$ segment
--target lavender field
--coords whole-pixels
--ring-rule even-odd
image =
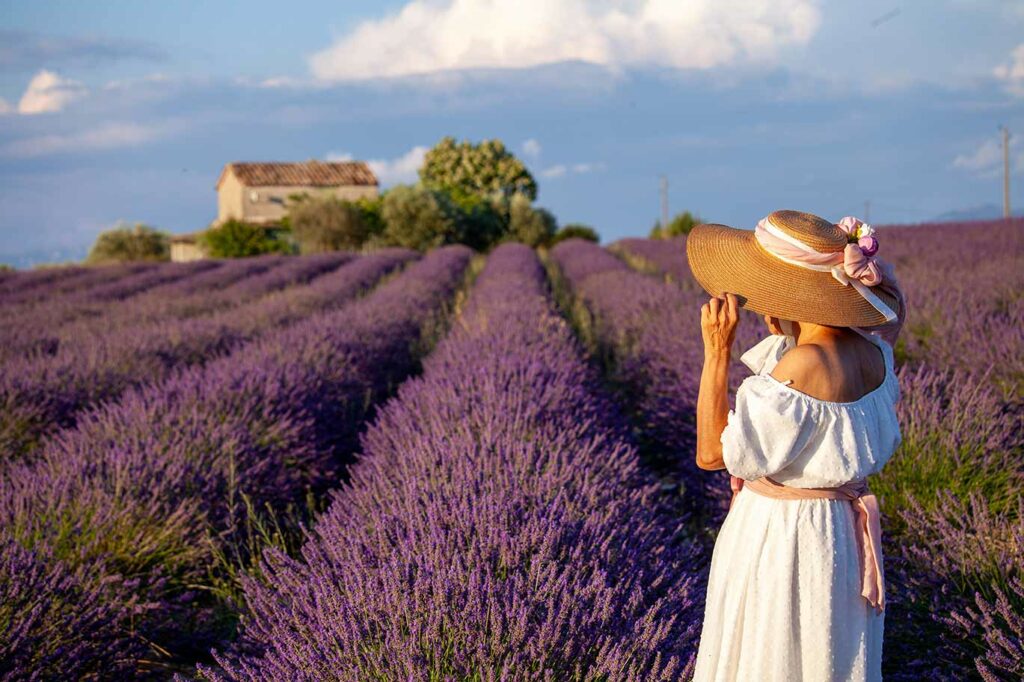
[[[0,680],[684,680],[691,676],[700,631],[708,561],[730,494],[726,472],[704,472],[694,465],[694,410],[703,354],[698,323],[703,294],[686,269],[684,237],[667,241],[627,239],[605,247],[572,238],[547,251],[507,243],[482,256],[456,245],[421,254],[403,250],[31,271],[0,277],[0,659]],[[1024,220],[882,228],[883,256],[895,264],[911,310],[897,350],[904,443],[885,470],[870,481],[882,504],[887,584],[884,675],[891,680],[1020,680],[1024,669]],[[758,317],[744,313],[737,345],[748,348],[766,333]],[[747,372],[736,361],[734,387]]]

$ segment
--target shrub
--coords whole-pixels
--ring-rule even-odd
[[[518,193],[512,196],[508,206],[508,234],[511,239],[532,246],[538,246],[549,242],[555,235],[557,228],[557,222],[554,216],[546,210],[533,207],[528,196]]]
[[[368,238],[381,235],[384,231],[385,226],[382,215],[383,201],[383,197],[378,195],[373,197],[363,197],[354,202],[359,209],[367,234]]]
[[[485,251],[503,239],[508,231],[508,217],[502,201],[493,197],[484,197],[476,195],[448,195],[458,210],[459,218],[457,241],[479,251]]]
[[[289,220],[293,235],[302,253],[316,253],[330,251],[358,249],[366,240],[370,233],[369,227],[364,217],[364,211],[358,204],[333,197],[318,197],[299,202],[289,212]]]
[[[270,253],[287,253],[292,250],[280,231],[250,224],[235,219],[231,219],[218,226],[208,230],[200,236],[200,243],[209,256],[216,258],[233,258],[254,256]]]
[[[87,257],[86,262],[92,264],[106,264],[131,261],[158,261],[169,260],[169,238],[167,234],[138,222],[133,228],[123,225],[103,232],[98,236]]]
[[[385,193],[381,213],[385,226],[383,237],[388,244],[421,250],[459,241],[461,215],[457,207],[444,193],[417,186],[398,186]]]
[[[700,218],[692,214],[688,210],[678,214],[669,222],[667,226],[662,226],[660,222],[655,225],[651,232],[650,237],[654,239],[666,239],[686,235],[697,225],[702,222]]]
[[[0,625],[0,680],[40,679],[100,679],[99,675],[127,678],[134,672],[133,660],[144,652],[144,646],[128,632],[134,613],[144,612],[147,607],[122,597],[124,582],[114,575],[103,581],[88,580],[88,571],[73,572],[64,562],[49,562],[45,551],[30,551],[7,538],[0,537]]]
[[[107,583],[117,574],[133,581],[130,593],[153,610],[132,624],[158,650],[177,655],[225,632],[207,608],[218,596],[203,589],[219,579],[217,552],[243,551],[246,515],[268,503],[282,509],[302,499],[306,490],[335,482],[355,447],[358,431],[375,404],[417,366],[425,339],[463,279],[470,250],[454,246],[429,255],[359,301],[290,326],[225,358],[140,388],[90,414],[77,428],[54,439],[31,465],[21,464],[0,486],[0,531],[33,548],[47,547],[51,557],[86,575],[89,585]],[[395,265],[409,260],[409,253],[393,252],[354,260],[351,274],[363,277],[389,260]],[[34,612],[20,608],[11,621],[13,633],[21,631]],[[30,586],[16,580],[10,594],[31,603]],[[6,625],[2,606],[10,597],[0,588],[0,624]],[[104,571],[89,571],[95,556],[104,558]],[[252,507],[243,504],[243,495],[250,496]]]
[[[552,244],[557,244],[567,239],[576,238],[597,243],[600,239],[598,233],[591,227],[583,224],[573,223],[564,226],[556,232],[551,241]]]

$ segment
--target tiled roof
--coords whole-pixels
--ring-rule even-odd
[[[313,160],[305,162],[233,162],[225,166],[217,183],[217,189],[230,169],[244,186],[250,187],[267,186],[299,186],[322,187],[345,186],[376,186],[378,181],[375,175],[365,162],[357,161],[335,162],[323,162]]]

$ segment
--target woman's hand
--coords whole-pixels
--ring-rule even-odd
[[[701,327],[706,356],[728,355],[735,339],[736,329],[738,321],[738,300],[735,294],[726,293],[724,299],[719,297],[713,297],[701,307]]]

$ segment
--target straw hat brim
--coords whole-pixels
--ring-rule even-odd
[[[710,295],[721,296],[727,292],[736,294],[743,308],[784,319],[834,326],[875,326],[885,323],[885,317],[851,286],[840,283],[830,273],[806,269],[784,262],[764,250],[756,240],[752,231],[715,224],[702,224],[693,228],[686,240],[687,257],[694,277]],[[894,311],[898,304],[894,296],[874,287],[870,290]]]

